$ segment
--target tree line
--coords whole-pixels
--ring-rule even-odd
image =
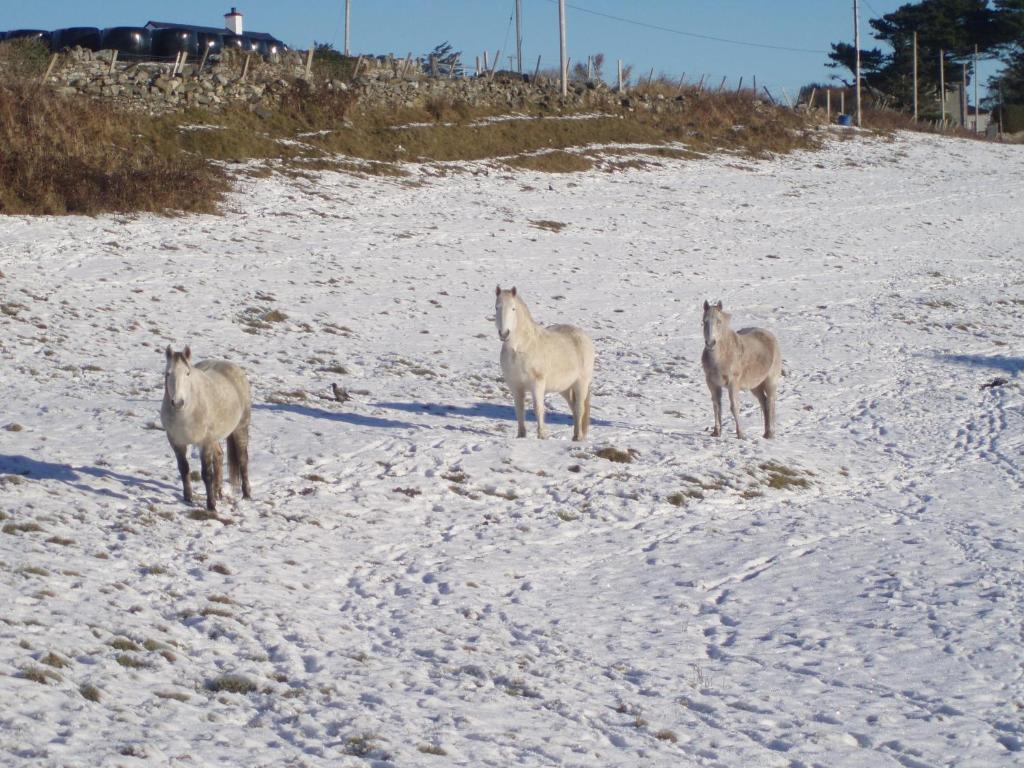
[[[1024,104],[1024,0],[922,0],[901,6],[894,12],[868,20],[875,37],[887,45],[889,52],[877,47],[860,51],[862,84],[887,98],[898,107],[909,108],[913,102],[914,37],[916,32],[919,93],[922,97],[939,94],[939,52],[947,65],[947,81],[959,82],[959,65],[972,62],[976,48],[980,59],[1001,61],[1004,67],[987,82],[989,93],[987,105]],[[856,49],[847,42],[832,43],[828,66],[843,72],[836,77],[848,86],[853,84]]]

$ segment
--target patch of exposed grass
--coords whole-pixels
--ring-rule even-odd
[[[607,446],[595,451],[595,455],[601,458],[618,463],[632,463],[635,457],[639,455],[634,449],[621,450],[611,446]]]
[[[584,155],[558,150],[540,153],[520,155],[505,159],[504,163],[515,168],[552,173],[569,173],[586,171],[595,167],[592,159]]]
[[[550,220],[531,220],[530,225],[537,228],[555,232],[561,232],[567,225],[566,223]]]
[[[278,309],[250,306],[242,310],[238,315],[238,320],[248,332],[256,332],[260,330],[268,330],[273,328],[274,324],[283,322],[288,319],[288,315]]]
[[[258,688],[257,684],[249,678],[243,675],[235,673],[226,673],[207,681],[206,686],[207,690],[214,692],[223,692],[243,694],[247,694],[255,692]]]
[[[51,651],[39,660],[39,662],[55,668],[62,668],[70,666],[70,662],[62,657]]]
[[[419,745],[417,749],[421,753],[439,756],[447,756],[448,752],[438,745]]]
[[[128,652],[138,652],[142,650],[140,646],[128,638],[122,637],[117,637],[108,644],[116,650]]]
[[[26,679],[42,684],[48,684],[52,682],[61,682],[63,679],[60,674],[51,669],[40,667],[29,667],[21,670],[21,675]]]
[[[117,663],[123,667],[131,669],[141,669],[149,667],[151,665],[144,660],[125,654],[119,654],[115,659]]]
[[[655,737],[660,740],[674,743],[678,742],[678,737],[676,733],[668,729],[662,729],[655,733]]]
[[[810,474],[773,461],[769,461],[759,464],[759,468],[768,474],[766,485],[777,490],[797,488],[804,489],[808,488],[812,485],[805,475]]]
[[[162,699],[169,699],[181,702],[186,702],[191,698],[190,695],[184,692],[172,691],[155,691],[154,695]]]
[[[6,523],[0,530],[4,533],[14,535],[25,533],[39,532],[44,529],[36,523],[31,521],[22,523],[14,522]]]
[[[91,684],[83,684],[79,687],[79,691],[82,696],[89,701],[98,703],[101,699],[101,691],[95,686]]]

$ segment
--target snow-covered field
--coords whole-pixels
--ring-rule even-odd
[[[0,394],[0,765],[51,766],[1006,766],[1024,763],[1024,393],[1024,148],[904,135],[893,140],[832,141],[825,150],[760,163],[724,156],[621,172],[550,176],[488,167],[414,169],[409,178],[275,177],[243,181],[223,217],[13,218],[0,221]],[[165,344],[243,364],[254,386],[251,502],[224,501],[217,519],[183,503],[172,454],[158,425]],[[574,445],[565,402],[551,396],[553,438],[516,440],[492,316],[494,284],[516,285],[540,322],[573,322],[589,329],[599,350],[590,441]],[[721,297],[738,327],[763,324],[778,333],[788,374],[780,387],[778,440],[763,441],[753,396],[744,394],[742,416],[751,439],[710,438],[711,406],[701,370],[700,303]],[[621,464],[597,455],[610,446],[632,457]],[[331,397],[332,383],[352,394],[346,403]]]

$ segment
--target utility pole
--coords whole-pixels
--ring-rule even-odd
[[[975,44],[974,51],[973,69],[974,87],[974,100],[975,104],[974,117],[974,129],[976,133],[979,132],[979,107],[978,82],[979,78],[978,69],[978,46]]]
[[[861,69],[860,46],[859,13],[859,0],[854,0],[855,51],[856,51],[855,73],[856,85],[856,120],[858,128],[862,126],[861,103]]]
[[[558,8],[559,12],[560,40],[560,82],[561,94],[563,98],[567,96],[567,86],[568,72],[566,34],[565,13],[565,0],[559,0]]]
[[[961,127],[966,129],[968,112],[967,85],[967,63],[962,61],[962,75],[960,107],[961,107]]]
[[[344,56],[349,58],[350,52],[350,44],[349,46],[350,38],[349,34],[350,26],[350,4],[351,0],[345,0],[345,16],[344,39]]]
[[[515,7],[516,39],[517,70],[520,75],[523,75],[522,54],[522,43],[521,20],[521,0],[516,0]]]
[[[918,38],[916,30],[913,34],[913,107],[914,123],[918,121],[919,112],[918,93]]]
[[[944,61],[944,51],[940,49],[939,53],[940,63],[940,80],[939,97],[941,118],[943,129],[945,128],[946,119],[945,86]]]

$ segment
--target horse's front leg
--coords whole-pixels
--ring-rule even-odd
[[[722,387],[715,385],[709,385],[713,407],[714,419],[714,427],[712,432],[712,436],[719,437],[721,434],[721,403]]]
[[[547,435],[544,422],[544,404],[545,386],[543,380],[538,380],[533,382],[532,392],[535,415],[537,422],[537,435],[539,439],[546,439]]]
[[[518,386],[513,388],[513,392],[514,406],[517,423],[517,438],[526,438],[525,413],[525,406],[526,390],[524,386]]]
[[[739,416],[739,409],[738,405],[739,397],[739,389],[734,383],[730,383],[728,387],[728,391],[731,411],[736,425],[736,436],[740,439],[744,438]]]
[[[187,458],[187,445],[180,447],[172,444],[172,448],[177,462],[178,469],[182,484],[184,501],[191,504],[193,500],[193,495],[190,474],[190,469]]]
[[[217,447],[215,443],[205,445],[201,447],[200,455],[201,461],[201,474],[205,487],[207,500],[206,505],[207,511],[216,511],[217,488],[216,484],[217,472],[215,463],[217,459]]]

